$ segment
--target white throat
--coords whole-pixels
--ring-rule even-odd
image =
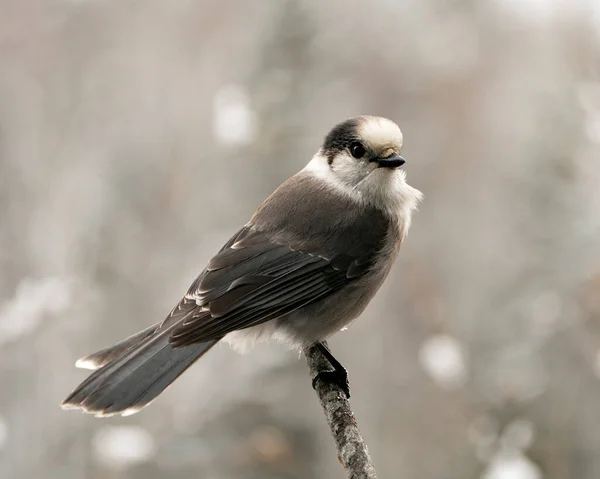
[[[354,185],[349,184],[343,180],[339,174],[333,171],[325,156],[318,152],[302,171],[322,180],[325,184],[357,202],[374,206],[394,217],[399,217],[407,230],[410,223],[411,215],[422,198],[422,193],[406,183],[406,175],[404,171],[399,169],[392,170],[384,168],[377,168],[368,174]]]

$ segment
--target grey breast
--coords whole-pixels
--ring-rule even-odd
[[[356,203],[325,183],[307,174],[299,174],[291,178],[260,206],[252,220],[256,228],[269,233],[274,240],[298,249],[330,259],[338,255],[343,254],[361,261],[370,261],[384,248],[389,240],[395,240],[394,236],[398,229],[397,220],[390,218],[382,211],[372,206]]]
[[[399,248],[401,239],[398,220],[390,217],[382,211],[369,205],[358,204],[320,181],[308,175],[297,175],[275,193],[257,212],[253,220],[256,227],[269,232],[275,240],[298,250],[325,258],[335,266],[345,267],[350,263],[346,276],[354,276],[354,280],[347,283],[340,290],[285,317],[278,319],[279,326],[286,329],[292,342],[311,343],[315,341],[325,339],[353,320],[362,312],[381,285],[387,275]]]
[[[364,307],[387,273],[391,261],[387,260],[397,249],[399,233],[396,222],[375,208],[352,203],[341,194],[311,176],[299,174],[289,180],[261,205],[249,223],[230,239],[191,286],[186,297],[197,302],[198,310],[175,328],[171,337],[172,343],[179,346],[221,338],[231,332],[260,325],[272,320],[300,335],[303,343],[311,338],[322,339],[324,332],[333,330],[335,325],[353,319]],[[325,316],[328,327],[319,329],[319,322],[313,319]],[[312,317],[311,327],[302,327],[306,316]]]

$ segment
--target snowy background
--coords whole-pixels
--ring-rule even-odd
[[[399,260],[387,282],[360,321],[331,341],[332,349],[351,372],[352,402],[381,479],[597,479],[600,475],[600,9],[599,1],[518,0],[232,1],[0,0],[0,478],[5,479],[198,479],[344,479],[303,360],[276,345],[262,346],[243,358],[224,346],[216,348],[185,374],[149,408],[132,417],[100,420],[58,408],[59,403],[87,374],[74,368],[75,360],[163,318],[211,256],[278,184],[305,165],[332,124],[359,113],[389,116],[404,129],[408,177],[426,195]]]

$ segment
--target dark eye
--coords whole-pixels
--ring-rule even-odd
[[[350,146],[350,151],[353,157],[357,159],[361,158],[365,155],[366,151],[363,145],[359,142],[353,142]]]

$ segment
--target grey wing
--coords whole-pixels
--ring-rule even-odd
[[[170,336],[170,343],[176,347],[220,338],[230,332],[250,327],[292,312],[337,291],[367,272],[371,266],[375,250],[359,257],[343,254],[332,257],[325,257],[307,247],[300,250],[272,241],[268,234],[247,227],[239,231],[212,260],[187,293],[186,298],[195,299],[199,307],[195,313],[187,317],[176,326]]]

